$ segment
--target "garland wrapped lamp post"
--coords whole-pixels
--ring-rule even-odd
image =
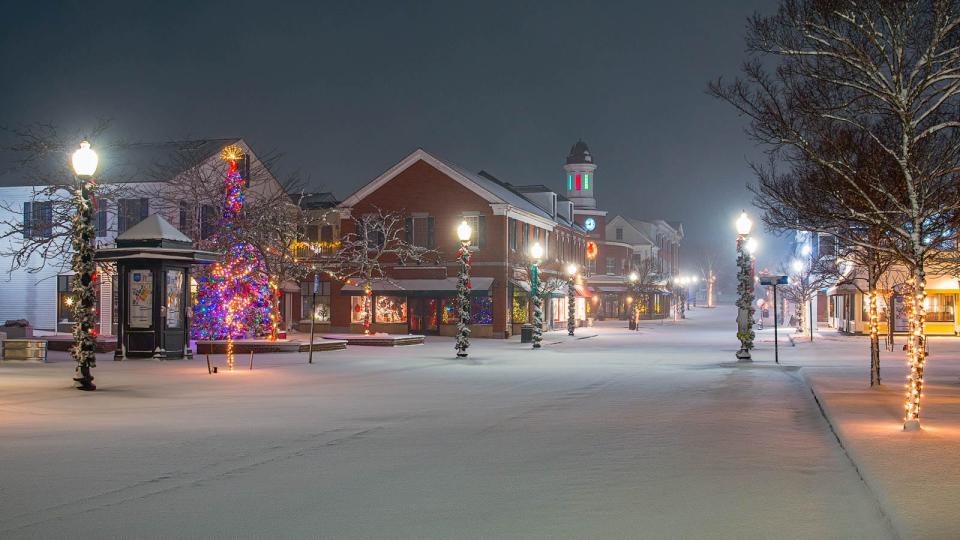
[[[75,323],[73,330],[74,344],[70,353],[77,364],[75,381],[79,390],[92,391],[96,389],[91,371],[96,365],[96,332],[94,327],[96,320],[96,300],[95,296],[97,275],[94,259],[95,249],[93,244],[95,237],[94,221],[95,203],[94,195],[95,183],[93,178],[98,162],[98,157],[87,141],[83,141],[72,157],[72,165],[76,175],[75,198],[76,209],[73,217],[72,238],[72,269],[74,273],[72,291],[74,296],[73,311]]]
[[[628,277],[630,284],[630,289],[634,299],[632,303],[631,316],[631,323],[629,327],[635,330],[639,329],[639,315],[640,295],[638,285],[639,275],[635,272],[631,272]]]
[[[456,345],[457,357],[463,358],[468,356],[467,350],[469,344],[471,312],[470,293],[471,286],[470,279],[470,254],[469,247],[472,234],[472,227],[464,220],[457,228],[457,233],[460,243],[460,247],[457,253],[457,257],[459,264],[459,269],[457,289],[457,298],[458,316]]]
[[[566,271],[568,276],[567,293],[568,315],[567,326],[568,336],[575,336],[576,321],[575,318],[576,314],[575,297],[575,282],[577,270],[577,266],[575,263],[571,263],[567,266]]]
[[[739,362],[752,362],[750,351],[753,347],[754,332],[752,328],[753,324],[754,304],[754,286],[752,272],[752,258],[748,251],[748,237],[753,224],[746,212],[742,212],[740,216],[736,221],[736,227],[738,235],[736,243],[738,274],[738,298],[736,303],[738,308],[737,323],[738,327],[737,336],[741,344],[740,348],[736,353]]]
[[[530,249],[530,254],[532,259],[531,270],[531,298],[533,303],[534,311],[532,343],[532,348],[536,349],[541,348],[542,336],[543,314],[543,308],[542,299],[540,295],[539,274],[539,264],[544,254],[542,246],[538,243],[534,243]]]

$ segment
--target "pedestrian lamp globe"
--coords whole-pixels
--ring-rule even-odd
[[[572,263],[566,267],[566,271],[569,277],[573,278],[576,274],[578,268],[576,264]]]
[[[755,238],[751,237],[746,241],[745,248],[752,256],[755,253],[758,247],[758,244]]]
[[[457,228],[457,233],[458,237],[461,242],[467,242],[471,239],[472,233],[472,229],[470,225],[464,220]]]
[[[72,156],[72,166],[77,176],[92,176],[96,171],[98,163],[98,157],[95,151],[90,148],[90,144],[86,141],[82,141],[79,149],[74,152]]]
[[[697,283],[699,278],[696,276],[692,276],[691,278],[691,282],[693,283]]]
[[[744,210],[735,223],[737,231],[739,235],[748,235],[752,228],[753,223],[748,216]]]
[[[533,259],[538,261],[542,259],[544,252],[543,247],[538,243],[534,243],[530,249],[530,254]]]
[[[798,260],[794,260],[792,263],[792,268],[795,272],[799,273],[803,271],[804,267],[804,265],[802,261]]]
[[[631,272],[628,277],[631,282],[636,282],[639,278],[638,274],[635,272]]]

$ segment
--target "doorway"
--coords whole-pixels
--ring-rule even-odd
[[[410,333],[429,335],[435,335],[439,333],[439,302],[437,298],[409,297],[408,304],[409,329]]]

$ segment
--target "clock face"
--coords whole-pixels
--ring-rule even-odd
[[[594,219],[595,218],[587,218],[584,222],[584,228],[588,231],[593,231],[596,227],[596,223]]]

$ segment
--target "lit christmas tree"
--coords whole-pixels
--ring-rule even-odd
[[[220,157],[229,163],[226,181],[226,193],[220,232],[223,242],[229,246],[225,259],[211,266],[205,276],[198,277],[198,293],[194,311],[192,334],[195,339],[210,340],[228,340],[250,338],[270,332],[273,324],[272,311],[272,287],[263,261],[254,247],[240,240],[240,217],[243,209],[245,180],[239,172],[237,162],[243,158],[243,150],[231,144],[222,151]]]

